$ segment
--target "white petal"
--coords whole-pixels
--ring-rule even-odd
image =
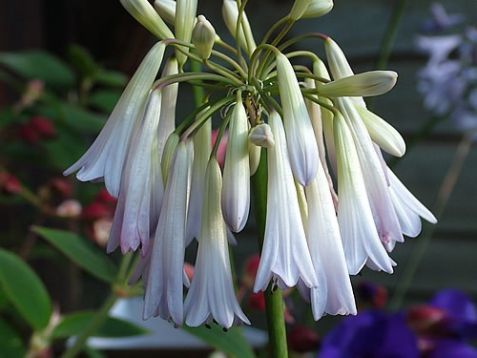
[[[335,210],[324,169],[320,166],[315,180],[305,188],[308,205],[308,229],[307,239],[313,263],[318,279],[318,286],[311,289],[311,295],[312,309],[316,321],[324,314],[356,314],[356,307],[348,271]]]
[[[393,272],[389,257],[381,243],[376,228],[368,199],[358,156],[350,129],[342,117],[335,117],[334,127],[338,164],[338,191],[339,197],[338,220],[349,273],[358,274],[369,259],[378,267],[387,272]]]
[[[86,153],[74,164],[64,172],[66,176],[78,170],[77,178],[82,181],[90,181],[104,178],[107,189],[111,195],[117,197],[119,193],[121,174],[125,161],[130,140],[136,123],[141,120],[148,93],[152,85],[162,60],[165,48],[165,43],[159,42],[147,54],[126,88],[101,132]]]
[[[317,281],[307,244],[298,202],[296,190],[293,190],[294,182],[286,149],[286,139],[281,119],[278,114],[272,112],[269,121],[275,140],[275,147],[268,149],[268,177],[267,214],[263,248],[253,291],[265,290],[272,277],[281,279],[286,286],[290,287],[295,286],[300,277],[308,287],[317,286]]]
[[[221,206],[225,221],[233,232],[240,232],[244,227],[248,218],[250,206],[250,168],[248,148],[248,121],[245,109],[240,101],[234,107],[230,122],[229,134],[224,169]]]
[[[283,117],[289,158],[293,173],[297,181],[305,187],[315,177],[319,158],[318,149],[310,119],[307,110],[301,91],[292,66],[284,54],[279,54],[277,57],[277,72],[278,76],[280,97],[283,110]]]

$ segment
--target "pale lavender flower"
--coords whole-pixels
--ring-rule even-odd
[[[126,88],[101,132],[86,153],[74,164],[64,172],[65,176],[77,171],[77,178],[82,181],[91,181],[104,179],[106,187],[110,194],[117,197],[119,192],[121,177],[134,127],[141,121],[149,92],[156,76],[164,54],[165,44],[159,41],[147,54]]]
[[[185,143],[180,141],[177,148],[168,178],[154,240],[146,283],[144,311],[144,319],[158,315],[165,319],[170,319],[177,324],[183,324],[183,272],[187,213],[193,155],[192,142]]]
[[[282,121],[278,113],[272,113],[269,118],[269,122],[275,141],[275,146],[268,149],[268,175],[267,214],[263,248],[253,291],[265,290],[271,280],[281,286],[291,287],[296,285],[300,278],[307,287],[315,287],[318,283],[307,244],[296,191],[287,150],[287,145]]]
[[[203,202],[203,212],[198,251],[195,266],[195,271],[190,288],[185,301],[185,320],[187,325],[194,327],[213,320],[223,327],[228,328],[239,322],[251,324],[240,308],[234,291],[227,239],[226,226],[222,216],[221,203],[222,178],[217,160],[213,157],[209,162],[206,173],[204,196],[208,199]]]

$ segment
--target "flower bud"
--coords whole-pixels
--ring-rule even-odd
[[[286,56],[280,53],[276,56],[278,80],[281,104],[283,109],[283,119],[287,142],[287,148],[294,177],[298,182],[304,186],[308,185],[311,181],[316,176],[319,158],[317,145],[312,126],[302,94],[293,68]]]
[[[244,11],[242,17],[242,24],[239,28],[238,37],[236,38],[237,23],[239,15],[238,5],[235,0],[224,0],[222,10],[223,18],[227,28],[231,34],[235,39],[239,45],[243,48],[247,50],[248,54],[252,54],[256,48],[256,44],[253,35],[248,19]]]
[[[331,11],[334,5],[332,0],[312,0],[310,4],[303,15],[302,18],[316,18],[325,15]]]
[[[303,17],[303,16],[309,7],[312,2],[312,0],[295,0],[294,4],[289,14],[289,18],[294,21],[295,21]]]
[[[265,123],[262,123],[252,128],[249,134],[249,138],[250,142],[259,147],[272,148],[275,144],[273,134],[269,125]]]
[[[351,68],[347,59],[342,50],[334,40],[328,37],[324,42],[326,53],[327,58],[331,73],[334,79],[338,79],[343,77],[347,77],[353,75],[354,73]]]
[[[250,176],[254,175],[258,169],[260,163],[261,157],[261,147],[254,144],[249,141],[248,147],[249,155]]]
[[[214,28],[210,22],[202,15],[199,15],[198,17],[192,33],[192,43],[195,45],[197,54],[203,59],[207,59],[210,57],[212,50],[216,37],[216,33]]]
[[[359,74],[344,77],[328,83],[326,84],[321,84],[316,88],[319,94],[330,97],[358,97],[375,96],[383,94],[391,90],[396,85],[398,74],[393,71],[370,71]]]
[[[390,154],[397,157],[402,157],[406,151],[406,143],[398,131],[383,119],[372,112],[361,106],[355,105],[355,107],[364,123],[371,138],[380,147],[385,151]]]
[[[250,173],[248,145],[248,118],[240,97],[238,95],[238,101],[233,110],[230,122],[229,133],[223,176],[223,183],[221,200],[224,219],[233,232],[240,232],[244,227],[248,218],[250,206]]]
[[[169,24],[174,25],[175,20],[176,8],[176,1],[174,0],[156,0],[154,3],[154,7],[157,12],[162,19]]]
[[[174,131],[168,138],[165,144],[162,156],[161,162],[161,166],[163,181],[165,186],[167,180],[168,174],[172,160],[178,144],[180,139],[178,135]]]
[[[120,0],[124,8],[142,25],[152,33],[156,36],[161,39],[170,38],[174,38],[174,35],[158,14],[147,0]]]
[[[177,39],[187,42],[191,41],[192,32],[196,20],[197,6],[197,0],[178,0],[176,3],[175,30],[175,35]],[[182,68],[188,57],[182,52],[177,51],[176,56],[179,63],[179,67]],[[182,50],[188,52],[190,48],[182,47]]]

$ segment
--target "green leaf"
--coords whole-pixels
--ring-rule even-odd
[[[77,312],[63,317],[60,323],[55,328],[52,333],[52,338],[65,338],[77,335],[83,331],[94,318],[97,313],[93,311],[85,311],[83,312]],[[143,335],[149,333],[146,329],[137,326],[127,321],[109,316],[93,336],[98,337],[102,337],[113,338]]]
[[[116,267],[106,254],[94,247],[84,239],[73,233],[66,231],[51,229],[40,227],[34,227],[33,231],[38,234],[64,254],[75,263],[93,276],[99,279],[109,283],[113,282],[115,278],[117,270]]]
[[[36,330],[44,328],[48,324],[52,311],[51,301],[47,292],[42,282],[28,265],[14,254],[0,248],[0,284],[4,293],[23,318]]]
[[[15,357],[21,358],[25,356],[25,350],[21,339],[18,333],[5,322],[0,319],[0,352],[2,357],[17,358]]]
[[[210,329],[203,326],[194,328],[190,327],[183,327],[184,330],[196,336],[213,347],[237,358],[253,358],[255,355],[251,347],[246,340],[243,335],[242,329],[238,327],[233,327],[225,333],[220,326],[214,324],[210,326]]]
[[[44,148],[47,153],[47,161],[44,157],[44,152],[42,157],[38,159],[43,161],[45,166],[47,165],[61,172],[81,157],[84,152],[86,145],[84,138],[70,131],[63,129],[60,135],[53,139],[48,140],[41,143],[42,148]],[[60,130],[60,127],[56,128]]]
[[[75,78],[73,73],[66,64],[56,57],[43,51],[25,51],[27,52],[11,53],[6,52],[0,53],[0,64],[6,67],[26,79],[38,79],[42,80],[48,85],[60,87],[73,87],[75,80]]]
[[[121,93],[120,91],[106,90],[100,90],[91,94],[89,98],[89,104],[102,111],[106,113],[110,113],[113,109],[120,97]]]
[[[102,69],[96,74],[95,79],[97,82],[99,84],[112,87],[123,87],[126,85],[127,81],[127,76],[120,72]]]
[[[97,134],[102,128],[105,122],[106,118],[104,115],[99,115],[95,113],[85,110],[77,106],[67,103],[62,103],[60,109],[61,107],[62,116],[66,124],[73,129],[80,131],[82,133],[86,133]]]
[[[73,66],[80,72],[83,77],[92,77],[96,74],[99,69],[98,64],[94,60],[90,53],[84,48],[78,45],[74,44],[69,47],[68,52],[68,56]]]

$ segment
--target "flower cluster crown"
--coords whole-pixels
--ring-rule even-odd
[[[213,26],[203,15],[197,16],[197,0],[156,0],[154,6],[146,0],[120,0],[127,11],[159,40],[151,49],[128,84],[101,132],[88,150],[65,174],[76,172],[79,180],[104,180],[107,189],[118,201],[108,245],[108,252],[120,248],[123,253],[141,250],[140,268],[145,287],[144,317],[160,316],[179,325],[197,326],[212,320],[226,328],[236,323],[249,323],[236,298],[229,255],[229,241],[246,226],[250,212],[251,178],[260,166],[266,171],[266,219],[262,251],[253,289],[258,292],[273,286],[284,288],[298,286],[302,295],[311,302],[315,320],[326,314],[356,314],[356,308],[349,276],[358,274],[364,266],[392,273],[395,263],[389,256],[396,243],[404,241],[404,236],[416,237],[421,230],[421,217],[434,223],[436,219],[406,188],[384,162],[382,151],[401,157],[405,151],[405,142],[394,128],[367,108],[363,97],[381,95],[393,89],[398,75],[391,71],[376,71],[354,74],[341,48],[327,35],[316,33],[284,39],[295,22],[324,15],[334,7],[332,0],[295,0],[287,15],[273,25],[261,41],[257,43],[245,10],[247,0],[223,0],[223,19],[235,42],[233,46],[217,35]],[[179,86],[183,81],[203,90],[196,92],[196,109],[176,125],[176,105]],[[290,51],[296,43],[309,38],[319,39],[324,45],[326,58],[322,59],[311,51]],[[198,251],[192,281],[184,272],[184,257],[187,246],[194,238],[198,240]],[[292,64],[298,57],[305,57],[310,66]],[[219,155],[226,137],[225,162]],[[173,48],[173,55],[165,59],[166,48]],[[212,128],[217,127],[213,144]],[[162,64],[162,75],[156,79]]]

